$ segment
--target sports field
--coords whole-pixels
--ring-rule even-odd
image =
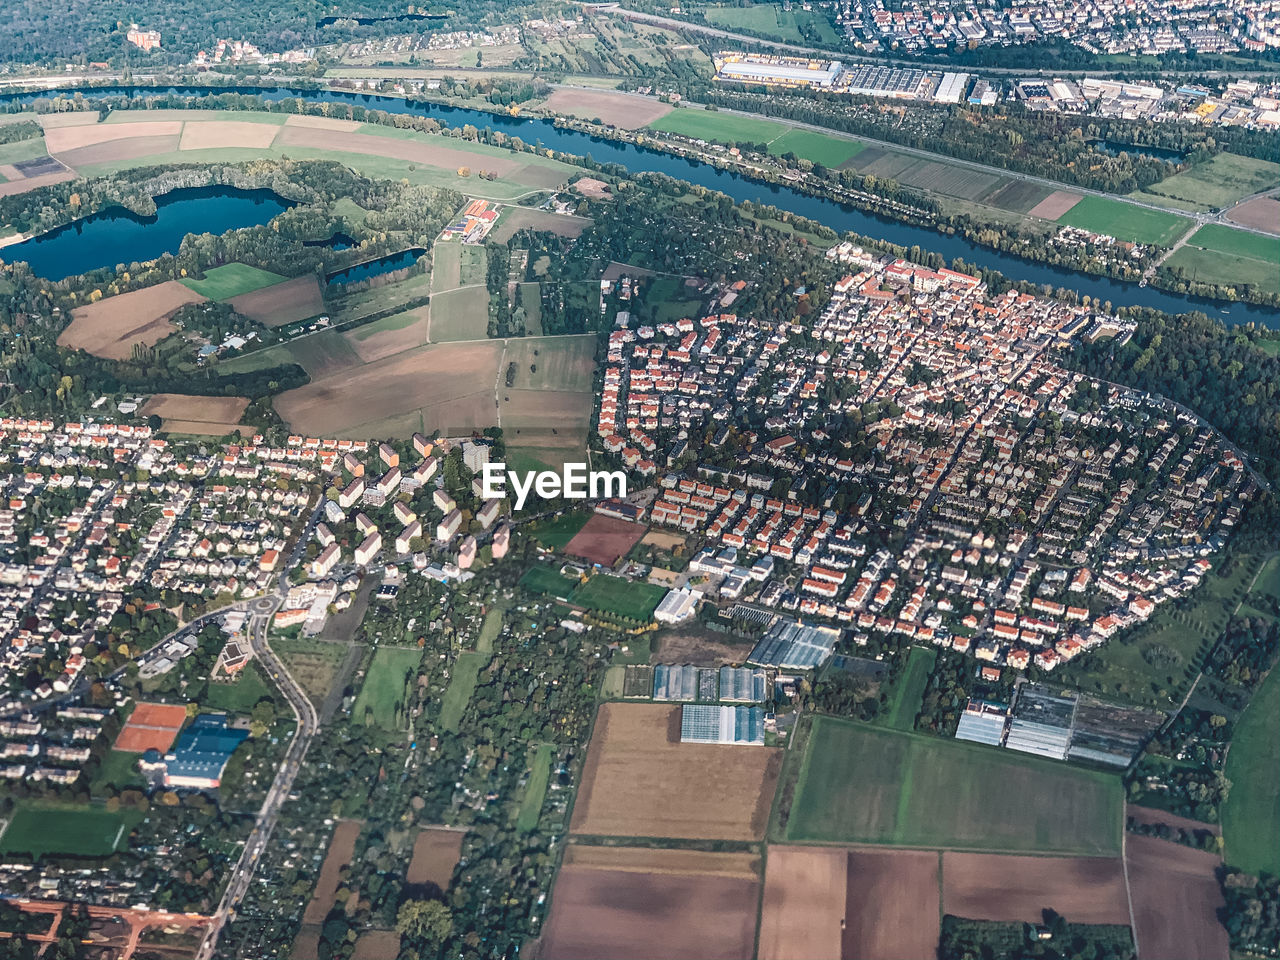
[[[282,282],[287,278],[277,274],[241,263],[230,263],[206,270],[204,279],[184,278],[181,282],[190,289],[212,300],[222,301]]]
[[[533,592],[545,594],[559,599],[566,600],[571,596],[575,585],[574,581],[561,575],[549,567],[536,565],[530,567],[520,580],[518,585]]]
[[[885,724],[897,730],[908,731],[914,729],[915,718],[919,712],[926,685],[936,663],[937,655],[935,649],[916,646],[910,649],[908,661],[896,682],[884,718]]]
[[[86,805],[60,804],[29,800],[19,802],[0,838],[0,855],[23,854],[39,857],[48,854],[73,854],[77,856],[105,856],[127,845],[129,816],[122,812],[112,812]]]
[[[1104,854],[1118,852],[1123,824],[1123,791],[1118,777],[981,745],[933,738],[824,717],[817,719],[808,744],[785,834],[788,841],[877,843],[953,849]]]
[[[416,670],[422,660],[422,652],[419,648],[381,647],[375,652],[366,677],[352,711],[354,721],[391,730],[402,729]]]
[[[1071,226],[1137,243],[1169,246],[1192,226],[1192,221],[1179,215],[1139,207],[1111,199],[1090,195],[1084,197],[1056,221],[1061,224]]]
[[[721,112],[686,108],[675,110],[647,125],[647,129],[700,139],[717,141],[731,144],[740,142],[767,143],[788,132],[789,127],[776,122]]]
[[[586,608],[645,623],[651,618],[654,610],[667,592],[666,588],[649,584],[634,582],[600,573],[577,587],[572,596],[572,603]]]
[[[792,152],[798,157],[829,167],[836,167],[850,160],[865,148],[865,144],[854,140],[832,136],[814,131],[803,129],[790,129],[769,144],[769,153],[779,156]]]
[[[1233,785],[1221,812],[1227,862],[1251,873],[1264,871],[1280,876],[1280,784],[1275,773],[1280,769],[1280,670],[1274,667],[1239,720],[1228,756],[1225,774]]]

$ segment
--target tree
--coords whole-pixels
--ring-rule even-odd
[[[402,935],[437,945],[443,942],[449,935],[452,929],[453,921],[451,911],[444,903],[434,900],[409,900],[402,905],[397,913],[396,930]]]

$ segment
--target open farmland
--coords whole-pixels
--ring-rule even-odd
[[[1141,960],[1227,960],[1230,953],[1227,932],[1217,920],[1217,911],[1224,903],[1215,872],[1222,862],[1216,855],[1155,838],[1132,835],[1127,838],[1126,857],[1135,928],[1134,932]]]
[[[140,413],[144,416],[158,416],[162,418],[161,429],[167,432],[218,435],[222,435],[234,431],[250,401],[243,397],[215,397],[166,393],[153,395],[141,408]]]
[[[229,303],[236,311],[270,328],[317,316],[324,311],[324,303],[315,275],[306,275],[231,297]]]
[[[1123,865],[1119,857],[1053,857],[947,852],[943,854],[943,910],[948,914],[971,919],[1036,923],[1041,922],[1044,908],[1053,909],[1074,923],[1128,925],[1130,920]]]
[[[1159,204],[1166,203],[1177,208],[1204,211],[1215,210],[1227,207],[1250,195],[1274,186],[1280,179],[1280,164],[1230,153],[1224,152],[1216,155],[1207,162],[1203,162],[1134,193],[1132,197]]]
[[[1280,223],[1280,200],[1273,196],[1266,196],[1252,199],[1239,205],[1227,214],[1227,219],[1240,224],[1258,229],[1273,231],[1277,230]]]
[[[375,652],[359,694],[352,709],[352,717],[357,721],[391,730],[402,729],[408,706],[409,691],[413,688],[417,669],[422,659],[422,651],[415,647],[380,647]]]
[[[130,358],[134,344],[152,345],[177,330],[168,318],[184,304],[204,302],[206,298],[177,281],[166,281],[159,284],[109,298],[73,309],[72,322],[58,337],[58,344],[71,349],[82,349],[91,354],[108,359],[120,360]]]
[[[366,324],[362,324],[344,334],[345,339],[363,362],[370,363],[413,348],[426,345],[429,339],[431,319],[430,305],[415,308]]]
[[[280,283],[285,280],[283,276],[241,263],[235,262],[208,269],[202,279],[187,277],[180,282],[205,297],[217,301],[229,300],[239,295]]]
[[[792,128],[769,143],[769,153],[779,157],[791,153],[803,159],[832,168],[845,164],[865,148],[863,142],[804,129]]]
[[[1228,862],[1250,872],[1266,871],[1280,877],[1280,784],[1275,773],[1280,769],[1280,668],[1273,667],[1238,722],[1224,772],[1233,785],[1222,810],[1222,827]]]
[[[778,749],[753,746],[679,743],[680,708],[661,704],[606,703],[600,706],[570,827],[575,834],[702,839],[757,840],[762,839],[782,756]],[[637,803],[637,784],[662,802]]]
[[[430,340],[434,343],[483,339],[487,336],[490,299],[488,291],[483,285],[457,289],[433,295],[430,306]]]
[[[603,123],[627,129],[634,129],[648,125],[672,111],[672,106],[652,98],[610,91],[561,88],[554,91],[544,104],[546,109],[556,114],[576,117],[589,120],[599,119]]]
[[[730,143],[768,143],[786,133],[789,128],[781,123],[723,112],[686,108],[681,108],[645,125],[649,130],[671,133],[691,138]]]
[[[1118,852],[1123,820],[1122,791],[1119,778],[981,745],[926,737],[824,717],[814,721],[785,835],[789,841],[882,843],[957,849],[1102,854]]]
[[[521,229],[529,229],[537,231],[547,231],[563,237],[578,237],[593,221],[589,218],[565,215],[545,210],[515,206],[509,206],[502,211],[498,224],[491,232],[488,238],[491,242],[504,244]]]
[[[233,120],[207,120],[200,122],[184,122],[179,145],[180,151],[232,147],[262,149],[270,147],[279,131],[279,126],[251,121]]]
[[[1192,226],[1192,221],[1178,215],[1139,207],[1113,199],[1090,195],[1084,197],[1056,219],[1057,223],[1111,236],[1123,241],[1169,246]]]
[[[551,907],[538,955],[559,960],[650,960],[660,957],[672,960],[747,960],[753,955],[759,882],[754,855],[676,850],[576,847],[569,847],[552,894]]]
[[[579,533],[575,535],[565,548],[567,554],[584,558],[601,565],[610,567],[629,552],[645,533],[647,528],[643,525],[594,513],[591,518]]]
[[[0,835],[0,855],[26,854],[37,859],[46,854],[70,854],[83,857],[106,856],[127,845],[130,818],[127,814],[84,805],[61,804],[34,800],[19,801]]]
[[[504,349],[498,380],[501,420],[508,449],[514,454],[524,451],[551,467],[557,467],[565,461],[582,461],[594,405],[592,382],[595,360],[596,339],[592,334],[536,338],[519,338],[508,341]],[[511,387],[505,385],[507,372],[512,374]]]
[[[939,912],[938,855],[932,851],[899,851],[858,849],[849,851],[842,955],[849,960],[900,960],[907,957],[934,957],[939,937]]]
[[[1009,180],[1006,184],[994,192],[983,198],[983,202],[1011,212],[1026,214],[1051,195],[1049,188],[1025,180]],[[1064,209],[1049,219],[1054,219],[1066,210]]]
[[[819,957],[836,960],[842,956],[842,928],[845,918],[848,871],[848,853],[845,849],[771,846],[768,850],[758,952],[760,960],[812,960]]]
[[[276,410],[297,431],[305,434],[344,437],[407,437],[415,432],[465,433],[497,424],[494,388],[502,346],[499,341],[434,345],[404,351],[371,363],[350,365],[275,397]]]
[[[430,885],[442,892],[447,891],[451,883],[455,867],[460,857],[462,844],[466,834],[464,830],[432,827],[421,830],[415,839],[412,856],[406,875],[406,882],[415,885]]]

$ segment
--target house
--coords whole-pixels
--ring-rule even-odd
[[[437,527],[436,535],[436,539],[441,542],[445,542],[452,538],[461,526],[461,515],[460,511],[454,508],[441,520]]]
[[[356,565],[367,566],[382,548],[382,541],[381,536],[378,532],[374,531],[355,549],[354,558]]]
[[[311,576],[315,579],[321,579],[328,575],[341,560],[341,548],[335,543],[331,543],[311,562]]]

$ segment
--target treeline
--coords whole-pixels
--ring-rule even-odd
[[[1270,355],[1258,346],[1262,334],[1248,326],[1229,328],[1199,312],[1175,316],[1136,307],[1130,314],[1138,321],[1137,331],[1128,344],[1118,348],[1106,339],[1090,344],[1076,341],[1068,364],[1087,374],[1157,393],[1192,408],[1238,445],[1257,457],[1257,469],[1273,483],[1280,483],[1280,357]]]
[[[43,129],[37,121],[24,120],[7,124],[0,124],[0,145],[18,142],[35,138],[43,138]]]
[[[1222,888],[1226,905],[1218,910],[1219,918],[1229,935],[1231,947],[1241,955],[1262,956],[1273,955],[1280,940],[1280,879],[1267,874],[1258,877],[1224,867],[1222,878]]]

